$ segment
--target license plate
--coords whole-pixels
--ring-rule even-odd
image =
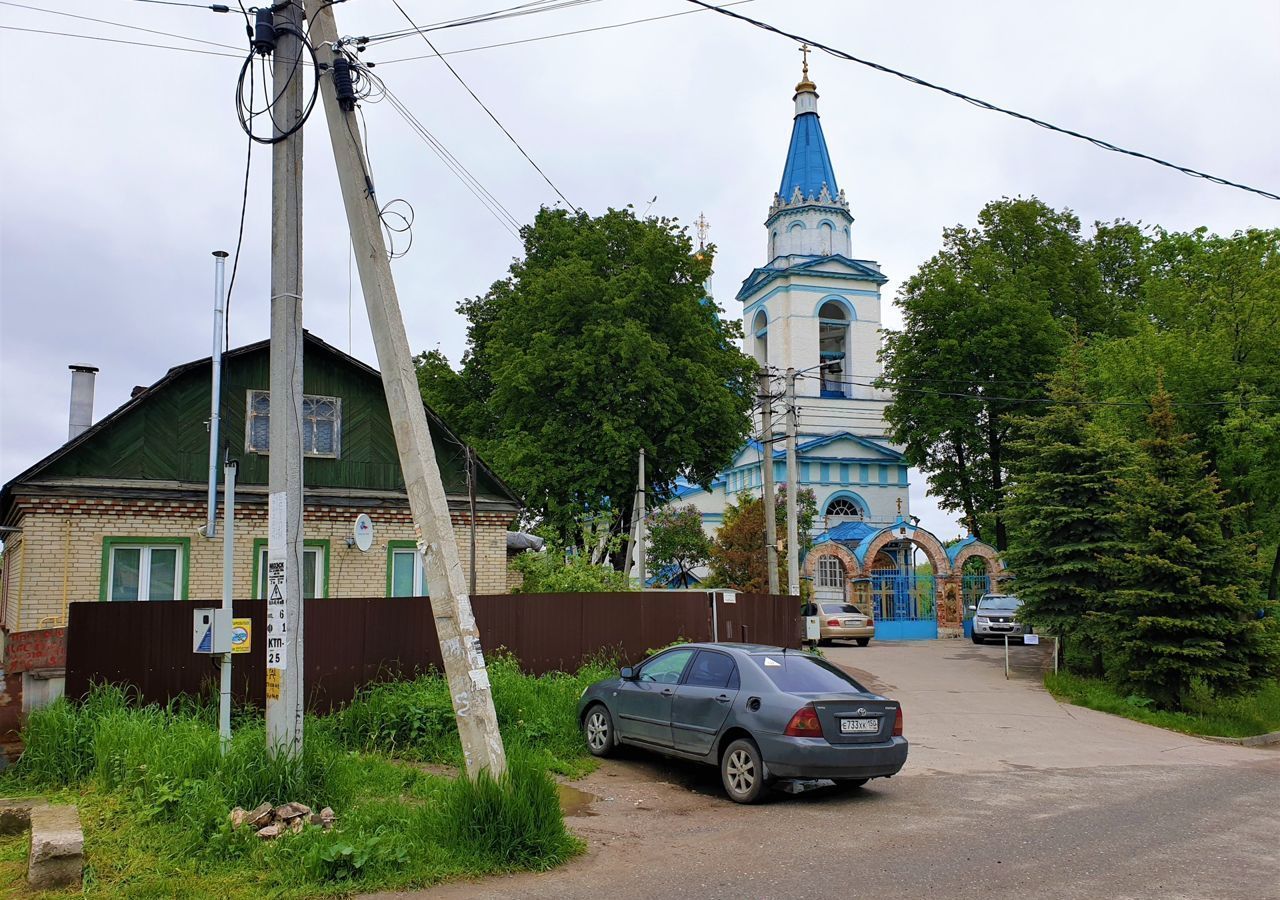
[[[859,623],[855,620],[851,619],[843,620],[843,627],[858,627]]]
[[[864,733],[875,733],[879,731],[879,719],[875,718],[866,718],[860,719],[846,718],[841,720],[840,729],[843,734]]]

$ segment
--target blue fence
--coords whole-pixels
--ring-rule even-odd
[[[936,601],[936,583],[933,575],[900,574],[896,569],[872,572],[871,592],[876,638],[880,640],[908,640],[933,639],[937,637]]]

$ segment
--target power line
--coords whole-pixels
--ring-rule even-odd
[[[178,0],[133,0],[133,2],[138,2],[161,5],[209,10],[218,13],[226,13],[230,11],[230,7],[224,4],[203,4],[184,2],[178,2]]]
[[[572,211],[578,209],[555,184],[529,155],[510,132],[469,86],[446,58],[439,57],[455,78],[496,124],[530,164]],[[418,26],[401,5],[399,0],[392,0],[393,4],[415,30]],[[420,35],[434,53],[438,52],[426,34],[419,31]]]
[[[214,46],[235,50],[240,50],[239,46],[190,37],[185,35],[151,29],[109,20],[92,17],[15,2],[8,0],[0,0],[1,5],[102,24],[110,26]]]
[[[193,48],[134,41],[98,36],[4,25],[0,25],[1,30],[74,38],[132,46],[162,49],[212,56],[233,58],[238,60],[242,57],[237,53],[225,53]],[[189,38],[182,39],[193,40]]]
[[[413,56],[381,61],[378,65],[386,65],[403,62],[442,57],[543,41],[557,38],[604,31],[677,17],[701,13],[707,11],[702,8],[630,20],[618,23],[609,24],[526,38],[448,51],[444,53],[436,53]],[[755,0],[732,0],[721,5],[725,7],[741,5]]]
[[[1134,150],[1124,148],[1104,140],[1050,123],[1044,120],[997,105],[872,61],[860,58],[811,38],[792,33],[765,22],[713,5],[705,0],[688,0],[693,4],[748,23],[756,27],[822,50],[837,58],[856,63],[964,101],[980,108],[999,113],[1087,142],[1101,149],[1145,160],[1195,178],[1253,193],[1268,199],[1280,201],[1280,195],[1213,175]]]
[[[362,45],[375,42],[383,43],[426,32],[450,29],[475,24],[480,24],[559,10],[599,2],[601,0],[532,0],[534,1],[515,6],[493,11],[430,24],[417,28],[403,29],[381,34],[359,37],[356,41]]]

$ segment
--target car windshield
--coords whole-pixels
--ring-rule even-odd
[[[776,687],[783,691],[793,693],[846,693],[852,691],[865,693],[866,689],[850,676],[830,663],[803,654],[778,652],[751,656],[753,661],[762,669]]]
[[[835,603],[837,604],[822,604],[821,607],[823,614],[831,615],[842,614],[861,614],[859,610],[853,605]]]
[[[980,600],[978,608],[981,610],[1015,610],[1021,605],[1021,601],[1017,597],[1011,596],[992,596],[988,597],[984,597]]]

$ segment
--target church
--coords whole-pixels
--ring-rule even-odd
[[[854,255],[853,217],[845,190],[840,187],[818,113],[818,91],[808,74],[807,52],[801,80],[795,87],[793,126],[780,184],[767,210],[765,263],[748,274],[737,294],[744,326],[744,348],[770,377],[773,416],[768,436],[757,411],[753,437],[708,488],[678,483],[671,502],[696,506],[710,535],[722,525],[725,509],[743,494],[761,496],[765,465],[772,465],[775,485],[788,484],[784,430],[790,400],[783,388],[789,374],[793,376],[798,484],[814,492],[817,508],[812,548],[802,562],[802,575],[818,604],[853,604],[875,617],[877,637],[895,639],[928,637],[959,632],[965,615],[962,601],[980,595],[1005,575],[993,549],[970,538],[946,548],[909,513],[909,467],[900,448],[892,442],[883,413],[893,394],[878,387],[883,274],[877,262]]]

